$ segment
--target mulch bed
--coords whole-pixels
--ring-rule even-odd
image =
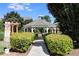
[[[70,52],[69,56],[79,56],[79,47],[78,49],[74,49]]]
[[[1,56],[27,56],[27,53],[23,53],[15,52],[11,52],[7,54],[4,54],[0,55]],[[79,56],[79,49],[74,49],[70,52],[71,53],[66,56]]]
[[[1,56],[26,56],[28,54],[24,53],[14,52],[9,52],[8,54],[4,54]]]
[[[27,51],[25,53],[15,52],[10,51],[8,54],[5,54],[5,53],[1,55],[0,56],[27,56],[29,52],[32,47],[32,44],[31,44]]]

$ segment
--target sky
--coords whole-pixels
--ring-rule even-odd
[[[0,18],[2,18],[5,14],[10,12],[13,11],[17,12],[23,17],[32,17],[34,21],[36,18],[37,20],[37,17],[41,15],[41,16],[48,15],[51,17],[53,23],[55,19],[51,14],[50,15],[48,8],[47,9],[47,4],[45,3],[0,3]]]

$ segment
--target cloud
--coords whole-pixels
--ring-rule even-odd
[[[32,11],[32,9],[28,9],[28,11]]]
[[[30,9],[29,6],[26,6],[31,4],[29,3],[25,4],[27,5],[23,4],[15,3],[14,4],[10,4],[9,3],[8,8],[16,10],[23,10],[32,11],[31,7]]]
[[[23,3],[23,5],[29,6],[31,4],[29,3]]]
[[[16,10],[24,10],[24,6],[20,4],[14,3],[16,4],[10,4],[8,7],[8,8]]]
[[[28,11],[32,11],[32,9],[28,7],[26,7],[24,8]]]
[[[29,7],[25,7],[25,9],[29,9]]]
[[[26,5],[30,5],[30,3],[26,3]]]
[[[37,16],[41,16],[41,17],[45,15],[39,15]]]

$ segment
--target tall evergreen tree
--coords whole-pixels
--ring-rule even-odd
[[[75,40],[78,42],[79,42],[79,6],[78,8],[79,4],[71,3],[60,3],[58,4],[50,3],[46,6],[48,6],[48,9],[52,15],[56,18],[56,22],[59,22],[60,30],[63,31],[61,32],[70,36]]]

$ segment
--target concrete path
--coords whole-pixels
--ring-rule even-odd
[[[27,56],[49,56],[49,54],[46,47],[43,39],[42,40],[42,35],[40,33],[38,36],[38,39],[34,41],[34,43],[30,51]]]

